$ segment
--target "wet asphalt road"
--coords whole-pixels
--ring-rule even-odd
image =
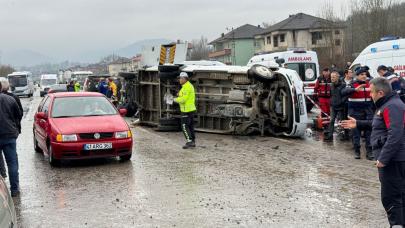
[[[15,202],[20,227],[285,227],[387,227],[385,213],[380,202],[377,172],[371,161],[353,159],[350,144],[338,142],[332,143],[324,143],[315,136],[305,139],[296,139],[265,137],[242,137],[205,134],[197,134],[197,149],[186,151],[180,149],[184,142],[181,133],[164,133],[137,126],[133,128],[134,138],[134,153],[130,162],[121,163],[114,159],[73,162],[66,163],[60,168],[51,168],[44,156],[35,153],[32,144],[32,127],[33,115],[40,101],[39,96],[32,99],[22,98],[26,113],[22,124],[23,132],[18,141],[18,150],[20,165],[20,182],[22,194]]]

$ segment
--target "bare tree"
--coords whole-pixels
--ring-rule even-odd
[[[341,36],[341,29],[345,27],[345,25],[343,17],[344,13],[338,13],[334,6],[333,1],[327,0],[321,7],[318,16],[326,20],[321,21],[321,27],[320,31],[322,35],[322,43],[321,47],[316,48],[317,53],[319,57],[320,66],[325,67],[330,66],[334,64],[338,66],[343,67],[345,61],[343,48],[344,44],[344,40]],[[340,31],[337,34],[336,31]]]
[[[276,24],[276,21],[272,20],[274,21],[268,22],[262,22],[262,25],[261,26],[265,29],[270,27],[275,24]]]
[[[325,19],[338,23],[343,22],[345,27],[343,47],[344,45],[344,52],[343,56],[344,62],[351,61],[356,58],[360,51],[372,43],[379,41],[381,37],[392,35],[394,36],[405,37],[405,27],[402,25],[405,24],[405,3],[401,2],[398,0],[352,0],[346,5],[341,5],[340,12],[333,8],[333,2],[328,0],[321,6],[319,16]],[[330,59],[327,61],[339,61],[335,63],[341,62],[339,57],[337,60]]]
[[[1,65],[0,68],[0,77],[5,77],[9,74],[15,71],[15,69],[9,65]]]
[[[208,39],[202,36],[199,40],[196,39],[191,41],[192,48],[189,55],[189,60],[201,60],[208,59],[208,55],[212,48],[208,45]]]

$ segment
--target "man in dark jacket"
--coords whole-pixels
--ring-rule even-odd
[[[340,75],[337,71],[333,71],[331,74],[331,92],[330,113],[331,113],[329,127],[324,139],[326,141],[333,140],[334,126],[334,125],[336,118],[340,120],[344,119],[343,118],[345,101],[347,99],[344,97],[342,97],[341,92],[346,86],[340,79]]]
[[[23,108],[20,100],[19,97],[13,94],[8,92],[9,88],[9,82],[7,81],[1,81],[2,88],[1,92],[14,98],[17,103],[18,106],[21,113],[23,114]],[[19,119],[18,125],[19,133],[21,133],[21,119]]]
[[[385,65],[380,65],[377,69],[378,74],[382,77],[384,77],[390,81],[393,91],[399,93],[401,90],[401,84],[399,76],[397,75],[393,72],[388,70],[388,66],[387,68]]]
[[[108,86],[108,85],[106,81],[104,78],[100,78],[99,84],[98,86],[99,92],[105,95],[106,96],[107,96]]]
[[[353,82],[353,71],[350,69],[346,69],[344,72],[344,77],[342,81],[343,84],[345,84],[345,87],[350,88]],[[348,116],[348,110],[349,112],[348,103],[348,98],[347,96],[343,96],[345,99],[344,109],[343,116],[342,120],[346,120]],[[344,133],[341,139],[342,140],[349,140],[350,138],[350,130],[348,129],[344,129]]]
[[[68,85],[67,86],[67,91],[70,92],[74,92],[75,90],[74,85],[74,81],[70,81]]]
[[[349,116],[359,120],[372,120],[373,116],[373,104],[371,99],[370,94],[369,82],[367,78],[369,68],[367,66],[361,67],[356,70],[357,80],[352,83],[350,87],[347,87],[342,90],[342,96],[349,96],[348,101],[348,112]],[[372,161],[373,157],[370,141],[370,137],[371,133],[370,129],[363,129],[358,127],[352,130],[352,137],[354,149],[355,159],[360,159],[361,139],[361,132],[363,132],[365,137],[366,145],[366,152],[367,150],[366,158]]]
[[[405,226],[405,128],[405,104],[403,104],[398,95],[393,92],[389,81],[382,77],[371,80],[371,96],[377,108],[375,115],[372,121],[368,120],[357,120],[353,118],[342,122],[342,127],[347,128],[363,127],[364,128],[372,128],[371,140],[374,155],[377,160],[376,165],[378,169],[381,186],[381,197],[382,203],[387,213],[387,216],[391,227],[398,225],[401,227]]]
[[[0,130],[0,151],[3,151],[7,163],[10,185],[11,195],[14,197],[19,195],[19,183],[18,164],[18,160],[16,148],[16,141],[19,134],[18,123],[22,116],[22,114],[19,109],[16,101],[11,97],[5,94],[0,93],[0,121],[1,125]],[[1,82],[0,84],[0,91],[1,89]]]
[[[23,115],[23,110],[21,102],[18,96],[17,96],[12,93],[10,93],[8,92],[9,88],[9,82],[6,80],[2,80],[1,83],[2,88],[0,92],[1,92],[9,96],[13,97],[13,98],[17,103],[21,114],[22,113]],[[2,154],[0,154],[0,175],[4,178],[6,178],[7,177],[4,159]],[[18,121],[18,128],[20,134],[21,132],[21,124],[22,114],[21,117]],[[1,153],[1,149],[0,152]]]

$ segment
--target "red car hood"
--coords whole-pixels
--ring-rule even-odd
[[[108,116],[98,116],[82,117],[60,118],[52,118],[51,123],[55,128],[59,130],[59,133],[64,134],[84,133],[103,132],[111,132],[124,131],[129,130],[128,126],[123,118],[119,115],[112,115]]]

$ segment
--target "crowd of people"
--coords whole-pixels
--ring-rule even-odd
[[[329,125],[324,127],[324,140],[328,141],[333,139],[334,128],[336,120],[343,130],[341,139],[345,140],[351,137],[354,151],[354,158],[360,159],[361,138],[363,137],[365,142],[366,158],[370,160],[375,160],[381,186],[381,201],[386,211],[390,227],[405,227],[405,110],[405,99],[404,94],[405,82],[403,78],[395,74],[392,68],[382,65],[377,70],[380,77],[375,78],[371,77],[367,66],[358,67],[355,71],[356,77],[352,76],[353,72],[349,69],[345,70],[342,76],[335,70],[323,69],[322,75],[317,82],[315,88],[322,116],[329,118]]]
[[[323,69],[322,74],[317,81],[314,90],[321,113],[320,117],[324,119],[329,119],[323,127],[324,133],[324,140],[329,141],[333,140],[333,135],[335,128],[339,121],[348,119],[348,116],[361,120],[372,120],[375,112],[375,106],[370,95],[370,80],[372,80],[369,71],[369,66],[359,67],[353,71],[350,69],[340,72],[335,69],[331,70],[328,68]],[[360,159],[361,140],[362,136],[365,140],[366,158],[373,161],[373,155],[371,151],[370,137],[371,133],[370,129],[360,129],[356,128],[351,130],[340,129],[339,134],[340,140],[352,140],[355,158]],[[380,76],[389,80],[394,93],[397,93],[404,102],[405,102],[403,79],[399,76],[395,74],[393,68],[382,65],[377,69]]]
[[[341,140],[352,140],[355,159],[360,159],[361,138],[364,138],[366,155],[367,160],[376,160],[381,186],[381,199],[391,226],[405,227],[405,103],[405,79],[395,74],[392,68],[382,65],[377,68],[380,77],[373,79],[370,75],[368,66],[362,66],[352,70],[348,68],[343,72],[339,72],[335,69],[323,68],[322,75],[318,78],[314,89],[321,112],[320,116],[329,119],[328,124],[324,126],[324,141],[333,140],[336,122],[339,127]],[[4,179],[7,175],[2,155],[4,155],[8,168],[11,196],[19,196],[18,158],[16,148],[16,141],[21,131],[21,122],[23,111],[19,98],[8,92],[9,84],[4,79],[0,84],[0,120],[3,124],[0,130],[0,172]],[[193,85],[189,82],[187,72],[179,75],[179,81],[182,86],[177,97],[166,101],[171,103],[175,102],[179,104],[182,114],[181,125],[186,141],[184,149],[195,148],[195,138],[193,121],[193,116],[196,110],[195,99],[195,93]],[[106,80],[100,79],[95,84],[89,86],[90,91],[102,93],[114,101],[118,101],[121,84],[117,85],[111,77]],[[68,92],[80,91],[80,84],[73,81],[67,86]]]
[[[103,94],[108,98],[109,98],[116,106],[121,98],[121,93],[122,85],[120,80],[113,81],[115,80],[111,77],[106,79],[102,78],[90,80],[87,86],[87,91],[90,92],[98,92]],[[81,91],[81,87],[80,83],[74,80],[73,80],[68,84],[67,85],[67,91],[70,92],[79,92]]]

